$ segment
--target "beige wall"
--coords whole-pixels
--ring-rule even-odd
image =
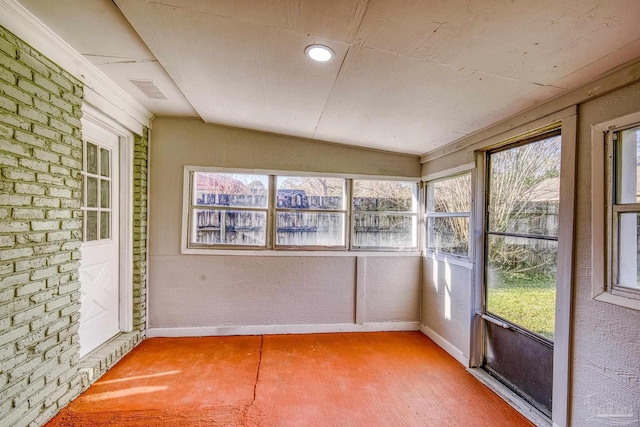
[[[399,324],[403,322],[419,323],[420,257],[416,254],[409,256],[364,256],[365,273],[358,282],[357,256],[290,256],[184,255],[180,253],[183,177],[184,165],[308,172],[321,172],[419,178],[420,166],[418,157],[392,154],[224,127],[203,124],[200,120],[160,118],[153,122],[150,162],[150,215],[149,326],[150,330],[181,328],[204,328],[214,332],[217,328],[234,327],[236,332],[242,333],[241,327],[293,325],[354,325],[357,313],[360,320],[369,323]],[[364,291],[358,302],[357,290]]]
[[[578,105],[576,204],[574,256],[573,299],[574,308],[571,320],[572,339],[570,347],[571,370],[569,374],[570,426],[601,425],[591,419],[595,410],[594,402],[609,402],[632,411],[636,421],[640,415],[640,312],[595,300],[591,297],[592,287],[591,172],[591,126],[613,118],[640,111],[640,83],[635,83]],[[441,337],[456,350],[466,355],[469,350],[469,325],[474,294],[473,275],[453,268],[450,281],[440,273],[445,264],[427,260],[424,271],[422,323]],[[424,164],[422,170],[424,176],[469,163],[471,152],[461,145],[461,149]],[[444,316],[446,292],[452,297],[451,321]],[[542,105],[539,111],[549,111],[549,105]],[[500,124],[496,136],[508,125]],[[482,142],[472,141],[475,147],[482,147]],[[469,317],[455,320],[456,314]],[[496,138],[492,137],[488,145],[495,144]],[[517,116],[514,121],[525,120]],[[535,117],[535,111],[527,117]],[[562,109],[568,106],[558,104]],[[434,272],[436,264],[439,271]]]
[[[591,125],[628,114],[640,111],[640,84],[635,84],[581,105],[579,110],[577,195],[576,222],[574,304],[573,335],[573,348],[572,419],[573,425],[589,425],[588,418],[594,414],[588,399],[593,396],[607,400],[624,407],[633,409],[636,421],[640,415],[640,312],[591,299],[592,282],[591,228]]]

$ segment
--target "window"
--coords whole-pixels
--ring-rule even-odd
[[[184,176],[182,253],[204,253],[212,249],[299,250],[328,250],[335,251],[362,250],[393,251],[418,249],[418,182],[405,181],[356,179],[332,176],[277,175],[240,170],[234,171],[186,166]]]
[[[352,212],[352,247],[359,249],[398,248],[399,249],[417,249],[417,224],[418,214],[417,191],[418,187],[417,182],[365,180],[353,180]]]
[[[437,253],[444,253],[464,257],[469,257],[470,209],[471,211],[471,175],[465,174],[427,183],[427,198],[426,220],[427,236],[427,250]]]
[[[640,299],[640,189],[640,125],[634,127],[610,132],[610,136],[607,148],[611,162],[609,166],[608,195],[608,218],[610,234],[610,276],[609,291],[614,294],[635,299]]]
[[[84,242],[107,240],[111,238],[111,217],[112,213],[111,200],[111,151],[96,144],[88,141],[84,141],[84,158],[83,171],[84,199],[82,208],[84,212],[83,231],[83,238]]]
[[[192,172],[189,211],[190,227],[191,231],[189,243],[189,247],[203,247],[215,245],[226,246],[241,246],[259,248],[266,248],[267,238],[269,184],[270,180],[268,175],[199,172]]]
[[[276,235],[275,246],[283,248],[306,247],[319,247],[331,249],[344,249],[346,244],[345,232],[346,222],[346,180],[338,178],[277,176],[276,180],[277,184],[276,199]]]

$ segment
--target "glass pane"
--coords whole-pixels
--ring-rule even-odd
[[[207,206],[244,207],[266,208],[268,204],[268,197],[269,179],[267,175],[194,172],[194,179],[195,196],[194,205]]]
[[[448,212],[452,213],[459,212],[470,212],[471,207],[471,179],[470,174],[466,174],[443,180],[434,182],[429,184],[429,194],[430,192],[428,212]]]
[[[554,336],[557,262],[557,242],[532,238],[509,237],[489,235],[488,240],[488,257],[486,273],[486,302],[488,311],[528,330],[552,340]]]
[[[341,213],[317,212],[278,212],[276,217],[277,225],[276,241],[278,245],[289,246],[345,246],[345,214]]]
[[[381,181],[365,180],[353,180],[353,206],[354,210],[370,211],[394,211],[415,212],[417,207],[417,183],[413,182]]]
[[[616,161],[616,197],[617,203],[640,203],[639,181],[640,177],[638,170],[640,166],[640,128],[635,128],[615,133],[617,140],[615,153]]]
[[[100,153],[101,175],[109,178],[110,174],[110,151],[106,149],[102,148],[100,149]]]
[[[86,202],[86,207],[98,207],[98,179],[93,177],[87,177]]]
[[[345,210],[345,179],[335,178],[295,177],[277,177],[277,195],[276,204],[277,208],[296,209]]]
[[[193,225],[194,229],[191,238],[191,243],[198,244],[226,244],[231,245],[266,246],[266,229],[267,217],[266,212],[259,211],[207,210],[196,209],[193,213]]]
[[[110,212],[100,212],[100,239],[108,239],[111,237],[110,234]]]
[[[618,269],[616,286],[634,289],[640,289],[640,229],[638,225],[640,222],[640,214],[634,212],[632,213],[621,213],[618,217],[618,246],[617,259]]]
[[[417,216],[371,213],[356,213],[354,216],[354,225],[353,245],[359,247],[393,247],[412,248],[417,247]]]
[[[91,174],[98,174],[98,147],[94,144],[86,141],[86,171]]]
[[[427,233],[428,237],[427,248],[434,251],[439,252],[463,256],[468,256],[469,228],[469,217],[432,217],[427,219]]]
[[[532,235],[537,236],[558,236],[558,222],[560,171],[560,158],[561,140],[560,135],[542,140],[490,154],[489,202],[488,223],[490,231]]]
[[[100,180],[101,189],[100,191],[101,207],[104,208],[109,208],[110,206],[110,181],[106,180]]]
[[[98,220],[97,211],[85,211],[85,222],[86,224],[85,241],[93,241],[98,240]]]

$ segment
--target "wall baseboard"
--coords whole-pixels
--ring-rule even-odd
[[[469,358],[465,357],[462,351],[460,350],[451,343],[430,328],[424,325],[420,325],[420,331],[422,332],[439,346],[443,349],[466,368],[468,368],[470,363]]]
[[[420,326],[419,322],[383,322],[379,323],[352,324],[348,323],[341,324],[293,325],[258,325],[236,326],[222,326],[175,328],[150,328],[146,330],[146,338],[161,337],[187,337],[210,336],[256,335],[291,334],[331,333],[346,332],[371,332],[394,331],[416,331],[420,330]]]

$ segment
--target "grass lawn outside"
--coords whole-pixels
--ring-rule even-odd
[[[522,327],[552,340],[554,336],[555,314],[556,285],[554,276],[538,275],[514,275],[494,270],[489,276],[487,296],[487,307],[488,311]]]

